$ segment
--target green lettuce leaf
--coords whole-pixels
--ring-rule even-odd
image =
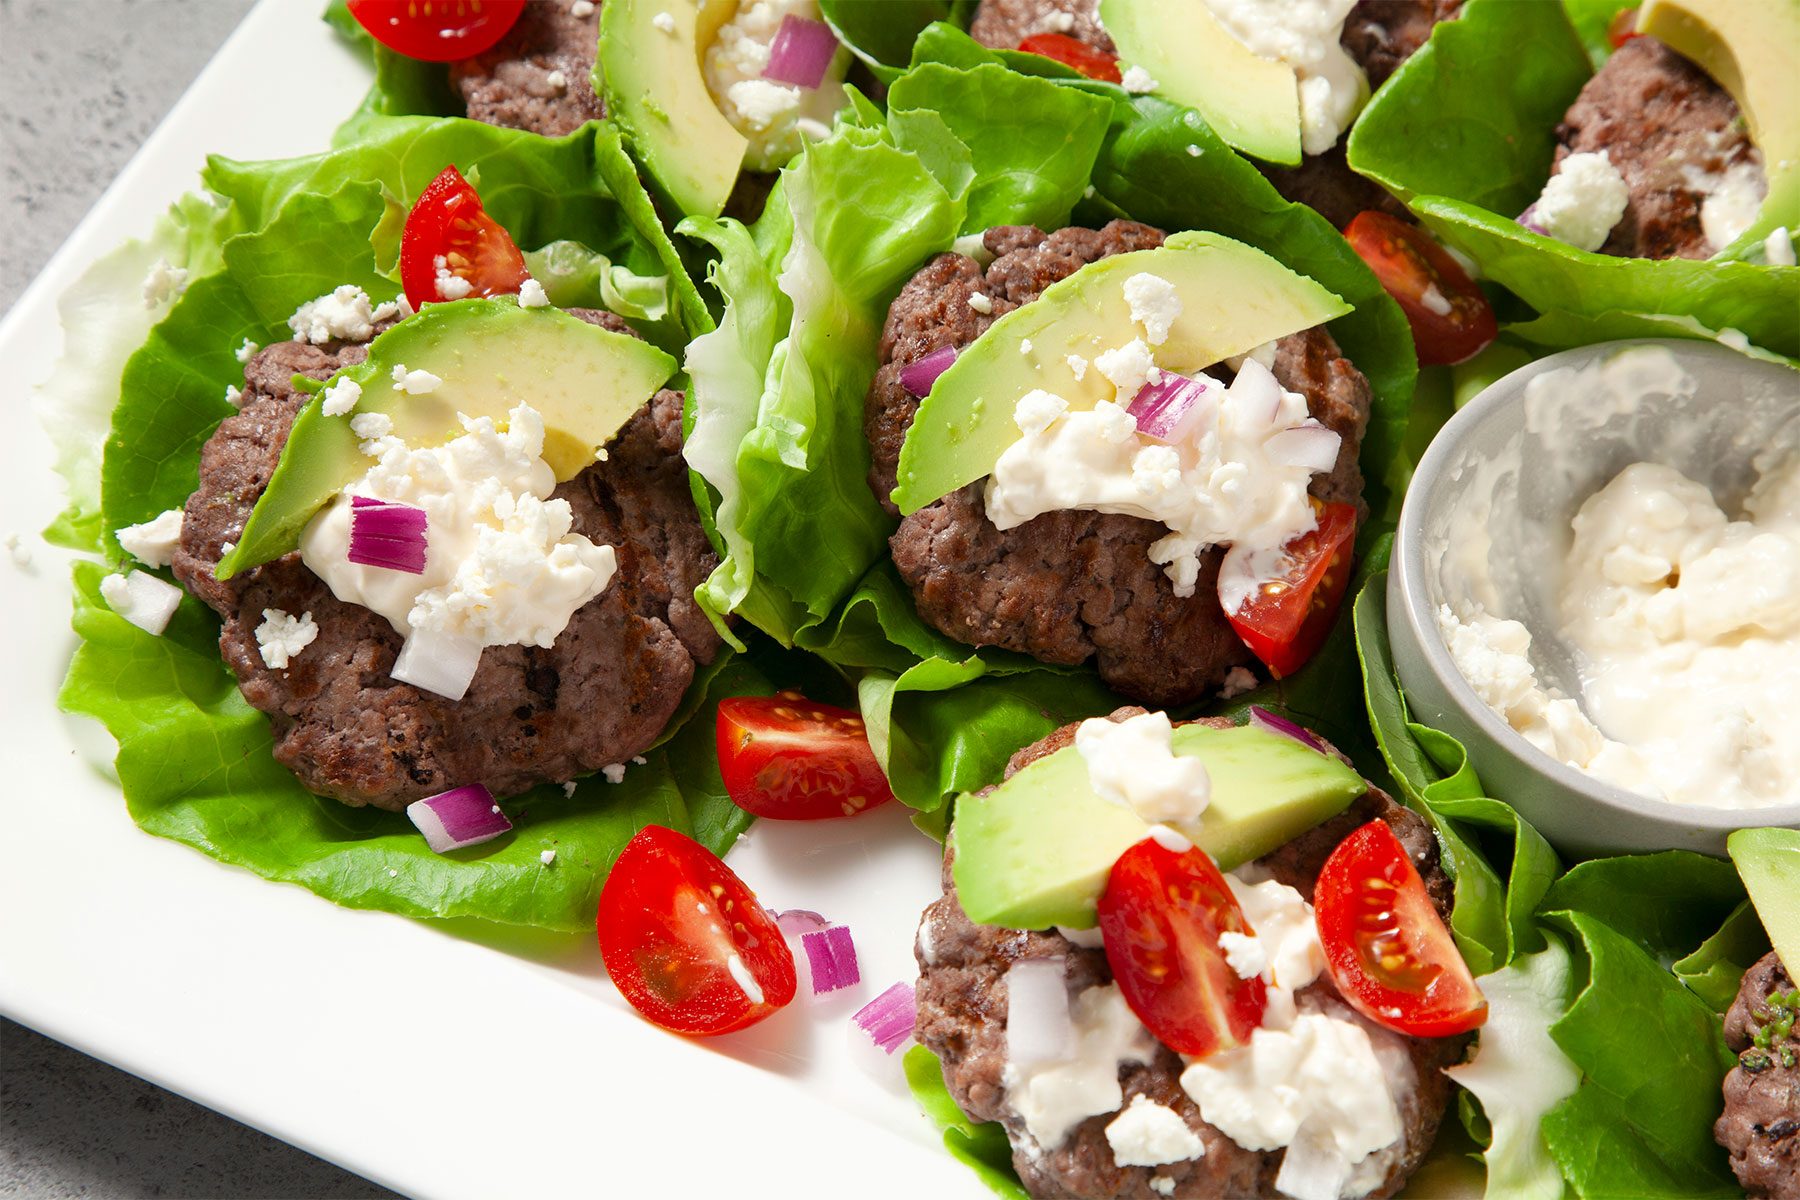
[[[925,1117],[941,1131],[947,1151],[974,1170],[983,1185],[1003,1200],[1030,1200],[1013,1167],[1010,1143],[1000,1124],[992,1122],[976,1123],[960,1111],[943,1081],[941,1061],[927,1048],[916,1044],[907,1050],[903,1063],[907,1084]]]
[[[462,115],[466,108],[450,82],[446,64],[426,62],[401,55],[376,42],[348,11],[346,0],[330,0],[322,18],[371,63],[375,78],[357,110],[334,134],[333,146],[348,146],[360,140],[369,124],[385,117],[413,115]]]
[[[932,23],[952,19],[954,8],[971,6],[948,0],[883,0],[879,4],[865,0],[820,0],[821,13],[842,41],[885,82],[890,82],[909,62],[913,45],[918,33]]]

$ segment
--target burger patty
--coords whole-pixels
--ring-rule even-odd
[[[1016,650],[1048,663],[1074,665],[1093,659],[1104,682],[1128,698],[1165,707],[1190,702],[1217,689],[1231,669],[1253,661],[1213,597],[1222,551],[1202,554],[1195,595],[1179,598],[1163,569],[1149,559],[1149,547],[1167,532],[1160,523],[1130,516],[1078,510],[1054,511],[1002,532],[987,519],[980,480],[904,518],[889,542],[894,561],[924,620],[958,642]],[[999,317],[1038,296],[1051,284],[1108,255],[1160,246],[1164,234],[1146,225],[1117,220],[1098,230],[1071,228],[1047,235],[1032,226],[999,227],[985,232],[984,245],[996,256],[985,272],[971,259],[951,253],[937,255],[902,288],[889,310],[865,410],[865,430],[872,448],[871,487],[891,513],[899,450],[919,404],[899,382],[903,367],[943,346],[967,347]],[[1306,396],[1311,414],[1343,438],[1335,469],[1314,479],[1311,492],[1322,500],[1361,505],[1362,479],[1357,459],[1371,404],[1368,384],[1321,327],[1280,341],[1272,371],[1285,388]],[[978,290],[992,299],[992,313],[977,313],[967,301]]]
[[[224,618],[219,648],[247,701],[271,717],[275,757],[311,791],[352,804],[397,810],[414,800],[468,783],[481,782],[502,796],[548,781],[564,781],[640,754],[656,740],[674,713],[698,666],[714,660],[722,641],[691,597],[717,561],[696,516],[681,454],[681,393],[662,390],[629,420],[609,445],[609,455],[554,491],[573,508],[573,531],[615,548],[618,570],[605,590],[577,611],[551,648],[511,645],[486,648],[465,698],[455,702],[389,677],[403,640],[382,615],[336,598],[295,552],[222,582],[213,575],[226,543],[236,541],[278,462],[292,423],[309,398],[290,383],[296,373],[319,381],[366,358],[366,345],[338,342],[320,346],[285,341],[262,350],[246,366],[240,411],[224,420],[202,449],[198,488],[186,503],[184,529],[172,566],[178,579]],[[254,633],[266,608],[313,616],[317,638],[280,671],[265,666]],[[571,309],[572,314],[615,331],[630,332],[613,314]]]
[[[946,1084],[959,1107],[973,1120],[1002,1122],[1012,1143],[1014,1166],[1032,1196],[1158,1200],[1151,1179],[1172,1180],[1174,1197],[1272,1196],[1285,1151],[1251,1152],[1205,1121],[1178,1081],[1185,1064],[1170,1049],[1160,1047],[1152,1063],[1122,1066],[1120,1080],[1126,1101],[1141,1094],[1177,1112],[1206,1146],[1201,1158],[1154,1167],[1117,1167],[1105,1131],[1114,1114],[1089,1117],[1073,1128],[1059,1147],[1046,1151],[1038,1145],[1007,1101],[1003,1077],[1006,1061],[1007,970],[1021,958],[1063,957],[1069,997],[1113,979],[1102,949],[1082,949],[1056,931],[1018,931],[971,923],[957,900],[947,854],[944,870],[944,896],[926,909],[915,953],[919,966],[917,1039],[941,1059]],[[1435,840],[1425,821],[1373,787],[1349,809],[1256,862],[1255,866],[1310,899],[1326,858],[1351,831],[1374,819],[1387,822],[1406,847],[1440,913],[1448,913],[1452,885],[1439,866]],[[1391,1159],[1383,1182],[1369,1196],[1395,1195],[1429,1151],[1453,1090],[1441,1069],[1463,1059],[1466,1039],[1403,1039],[1411,1059],[1413,1086],[1397,1096],[1403,1132],[1396,1148],[1377,1152]],[[1074,741],[1073,723],[1013,755],[1006,777]],[[1323,975],[1300,995],[1336,999],[1329,976]],[[1111,718],[1120,721],[1143,710],[1120,709]],[[1224,727],[1231,722],[1210,718],[1203,723]]]
[[[1783,1051],[1800,1057],[1800,1028],[1782,1044],[1765,1050],[1754,1046],[1752,1038],[1770,1014],[1765,1004],[1773,993],[1795,993],[1796,983],[1773,951],[1747,971],[1725,1020],[1725,1037],[1730,1048],[1739,1055],[1739,1063],[1727,1075],[1723,1083],[1724,1110],[1714,1127],[1715,1140],[1729,1151],[1732,1169],[1748,1196],[1756,1200],[1800,1200],[1800,1063],[1788,1066]]]
[[[1698,67],[1654,38],[1638,35],[1616,50],[1584,87],[1557,130],[1556,165],[1573,152],[1605,152],[1628,186],[1627,211],[1600,250],[1607,255],[1658,259],[1708,257],[1719,248],[1709,245],[1701,225],[1701,208],[1711,182],[1733,165],[1762,160],[1749,140],[1734,99]]]
[[[469,119],[554,136],[564,135],[605,114],[591,79],[597,55],[599,15],[596,3],[585,16],[575,16],[571,0],[532,0],[507,35],[486,53],[450,64],[450,80],[465,100]]]

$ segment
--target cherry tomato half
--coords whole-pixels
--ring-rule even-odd
[[[1088,78],[1118,84],[1122,79],[1117,57],[1070,36],[1059,33],[1042,33],[1027,37],[1017,46],[1020,51],[1050,58],[1072,68]]]
[[[720,702],[716,725],[717,752],[727,792],[738,806],[760,817],[790,820],[811,820],[853,815],[891,800],[894,796],[869,744],[862,718],[851,710],[811,702],[796,692],[786,691],[772,697],[733,697]]]
[[[1292,674],[1307,662],[1325,641],[1347,589],[1352,571],[1356,521],[1355,507],[1345,503],[1319,504],[1315,501],[1317,528],[1290,543],[1286,550],[1290,566],[1286,574],[1256,590],[1235,613],[1226,614],[1232,627],[1248,648],[1279,678]]]
[[[1261,978],[1242,979],[1228,963],[1218,942],[1221,932],[1252,933],[1222,873],[1209,855],[1196,847],[1176,853],[1150,838],[1134,844],[1114,863],[1098,911],[1106,958],[1128,1004],[1153,1035],[1180,1054],[1201,1056],[1245,1043],[1261,1022],[1267,987]]]
[[[1420,228],[1385,212],[1369,211],[1357,215],[1344,230],[1345,238],[1404,311],[1411,327],[1420,364],[1443,365],[1465,361],[1497,337],[1497,319],[1485,296],[1451,255]]]
[[[408,216],[402,234],[400,262],[403,286],[409,301],[415,309],[427,303],[473,296],[491,296],[517,293],[529,275],[521,252],[505,229],[484,212],[479,196],[453,165],[447,167],[419,196]],[[469,291],[460,295],[442,295],[438,275],[440,258],[446,271],[471,285]]]
[[[1608,40],[1613,49],[1621,48],[1625,43],[1635,37],[1641,36],[1637,29],[1639,13],[1637,6],[1620,9],[1609,22],[1608,31]]]
[[[793,1000],[797,974],[791,952],[781,932],[747,886],[714,854],[688,837],[663,827],[646,825],[623,850],[601,888],[596,929],[605,966],[615,985],[639,1013],[658,1026],[683,1034],[716,1036],[760,1022]]]
[[[1410,1036],[1441,1037],[1467,1032],[1485,1023],[1488,1007],[1403,845],[1385,822],[1375,820],[1353,832],[1331,854],[1318,877],[1314,902],[1317,927],[1331,977],[1348,1002],[1373,1021]]]
[[[515,24],[523,12],[526,0],[348,0],[348,10],[363,28],[382,45],[406,57],[430,62],[449,62],[478,55],[492,48]]]

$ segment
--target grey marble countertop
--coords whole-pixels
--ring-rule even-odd
[[[249,8],[253,0],[0,0],[0,167],[12,268],[0,281],[0,311],[8,309]],[[212,1197],[355,1198],[392,1196],[387,1190],[11,1022],[0,1021],[0,1198],[190,1198]]]

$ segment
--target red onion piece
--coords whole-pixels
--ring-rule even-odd
[[[822,81],[839,47],[838,39],[826,23],[790,14],[785,16],[771,44],[769,60],[763,75],[764,79],[808,89],[816,89]]]
[[[1178,443],[1189,438],[1210,406],[1203,402],[1209,390],[1207,383],[1164,371],[1159,381],[1143,386],[1128,405],[1127,411],[1136,420],[1138,431],[1148,437],[1166,443]]]
[[[474,639],[415,629],[406,639],[390,673],[391,678],[454,700],[462,700],[480,663],[483,646]]]
[[[902,982],[892,986],[856,1013],[852,1019],[854,1025],[865,1033],[884,1053],[891,1055],[912,1037],[916,1022],[916,1009],[913,985]]]
[[[1247,429],[1259,429],[1276,424],[1283,396],[1283,389],[1270,370],[1254,359],[1246,357],[1242,362],[1230,390],[1234,407],[1239,415],[1240,424]]]
[[[1340,448],[1340,437],[1336,432],[1323,426],[1307,424],[1286,429],[1272,435],[1265,444],[1269,459],[1280,465],[1303,467],[1313,472],[1328,472],[1335,466]]]
[[[955,361],[959,352],[955,346],[945,346],[934,350],[902,368],[900,379],[903,388],[916,398],[924,398],[930,391],[937,378]]]
[[[1276,1191],[1295,1200],[1337,1200],[1350,1178],[1352,1167],[1329,1132],[1303,1128],[1289,1145],[1275,1182]]]
[[[347,558],[353,563],[421,575],[426,565],[428,517],[422,508],[353,495]]]
[[[846,926],[834,925],[824,930],[802,933],[801,941],[807,959],[813,994],[821,995],[860,983],[860,975],[855,948],[850,931]]]
[[[770,914],[783,934],[793,938],[811,932],[823,931],[831,925],[821,914],[808,910],[795,909],[778,912],[771,910]]]
[[[1548,236],[1548,230],[1539,223],[1536,216],[1537,212],[1537,205],[1535,202],[1516,218],[1516,223],[1528,230],[1538,234]]]
[[[1315,751],[1322,753],[1326,752],[1325,743],[1309,730],[1260,706],[1251,705],[1249,724],[1297,742]]]
[[[406,815],[421,832],[432,850],[440,854],[489,841],[511,830],[513,826],[495,803],[490,791],[482,784],[470,784],[414,802],[407,807]]]
[[[1065,960],[1061,957],[1016,960],[1007,971],[1008,1005],[1005,1035],[1007,1060],[1022,1070],[1042,1062],[1069,1059],[1075,1054],[1075,1037],[1064,980]]]

